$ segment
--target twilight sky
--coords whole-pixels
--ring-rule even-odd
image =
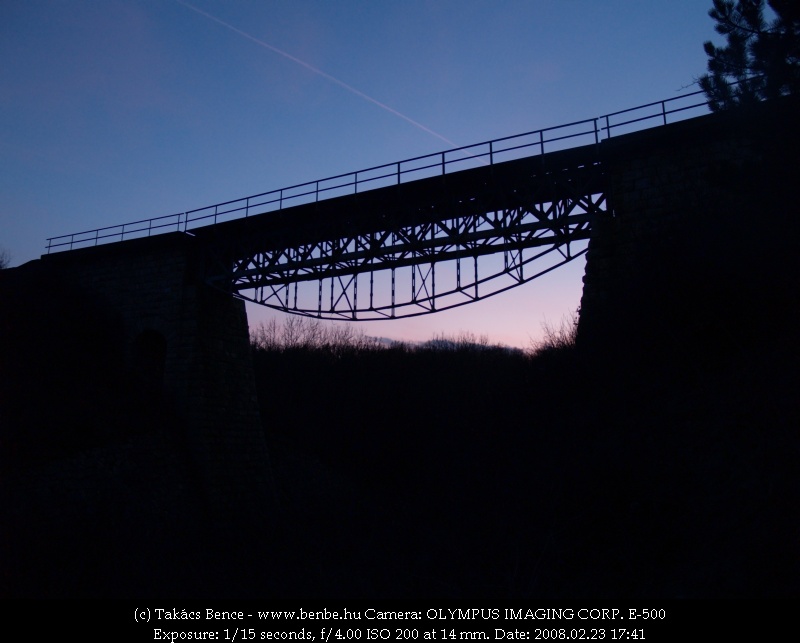
[[[702,41],[716,39],[706,0],[3,0],[0,9],[0,243],[16,266],[42,255],[47,237],[172,213],[402,159],[595,116],[678,95],[706,70]],[[525,348],[541,334],[542,321],[556,322],[579,306],[584,262],[582,258],[528,284],[476,304],[409,320],[373,322],[362,326],[369,335],[416,340],[465,331],[488,335],[491,341]],[[248,304],[251,326],[277,313]]]

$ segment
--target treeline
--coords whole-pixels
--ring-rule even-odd
[[[524,350],[490,342],[487,334],[478,335],[470,331],[461,331],[452,335],[443,333],[435,335],[427,342],[406,342],[369,336],[361,329],[352,324],[327,324],[316,318],[297,316],[290,316],[280,322],[275,317],[259,324],[250,331],[251,345],[255,352],[312,351],[334,355],[359,354],[372,351],[379,352],[388,350],[411,353],[428,351],[439,352],[487,352],[504,353],[509,355],[533,357],[549,352],[574,348],[576,342],[578,318],[577,312],[569,316],[564,316],[558,325],[546,322],[542,325],[543,335],[538,341],[532,339],[528,348]]]
[[[797,399],[782,376],[789,362],[780,367],[772,355],[740,352],[722,364],[676,350],[669,336],[657,352],[613,344],[597,355],[575,346],[575,320],[549,326],[536,350],[510,351],[467,333],[414,346],[383,343],[346,326],[329,330],[307,319],[255,329],[253,356],[260,408],[293,549],[302,553],[293,577],[304,578],[323,595],[493,597],[532,596],[555,598],[630,596],[647,597],[782,596],[797,588],[787,565],[793,546],[789,538],[774,536],[797,527],[785,502],[794,502],[791,418],[796,417]]]
[[[557,326],[550,329],[550,350],[511,350],[469,333],[437,337],[418,345],[386,343],[367,337],[351,326],[325,331],[319,323],[301,319],[286,326],[274,323],[254,329],[253,360],[261,415],[292,542],[304,554],[294,577],[313,578],[312,586],[330,594],[473,596],[536,594],[544,586],[559,591],[574,585],[573,569],[567,575],[556,560],[541,559],[545,551],[561,557],[561,545],[547,544],[554,538],[563,539],[563,527],[557,524],[566,503],[574,503],[576,490],[592,475],[592,436],[577,450],[592,412],[576,403],[589,388],[576,368],[576,351]]]

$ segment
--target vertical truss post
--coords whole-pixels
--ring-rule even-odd
[[[374,271],[370,271],[370,295],[369,293],[370,304],[369,309],[374,311]]]
[[[391,269],[391,317],[394,318],[395,316],[396,288],[396,277],[395,272],[396,270],[393,266]]]
[[[476,301],[479,297],[478,286],[478,258],[475,254],[473,258],[474,260],[474,283],[475,297]]]
[[[358,280],[358,274],[354,274],[352,278],[353,288],[352,316],[355,320],[358,308],[357,302]]]
[[[435,269],[435,261],[431,265],[431,310],[435,312],[436,306],[436,292]]]

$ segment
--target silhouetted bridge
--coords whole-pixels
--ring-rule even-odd
[[[244,298],[292,313],[347,319],[386,318],[422,314],[473,301],[525,282],[587,251],[578,338],[591,350],[662,346],[664,351],[685,350],[683,340],[727,337],[741,314],[740,289],[751,293],[749,306],[761,314],[771,306],[782,317],[796,309],[798,210],[795,188],[800,144],[797,98],[777,99],[758,106],[666,124],[668,119],[707,111],[697,93],[620,113],[300,185],[189,212],[49,239],[47,256],[3,273],[42,275],[41,287],[91,297],[114,323],[127,368],[172,405],[186,427],[185,442],[212,507],[223,517],[243,494],[267,495],[274,488],[256,394]]]
[[[205,281],[226,292],[278,310],[318,317],[350,320],[396,318],[425,314],[473,302],[527,282],[584,254],[593,222],[610,213],[601,142],[611,137],[706,112],[705,102],[698,92],[598,117],[340,175],[185,212],[47,239],[47,253],[171,232],[194,236],[205,247]]]

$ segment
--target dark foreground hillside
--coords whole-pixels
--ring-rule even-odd
[[[797,595],[798,489],[796,466],[798,453],[797,336],[792,323],[720,351],[704,349],[705,343],[647,349],[620,346],[610,351],[553,350],[531,358],[498,350],[412,351],[403,348],[358,351],[256,350],[253,356],[264,428],[270,445],[278,508],[255,507],[231,497],[230,510],[240,521],[221,521],[205,504],[185,439],[188,430],[164,398],[125,369],[118,349],[117,322],[78,293],[34,273],[0,272],[2,303],[2,477],[0,509],[3,596],[68,597],[95,596],[349,596],[546,597],[768,597]]]
[[[647,365],[617,352],[616,361],[597,360],[568,349],[528,359],[501,353],[411,353],[396,351],[335,359],[320,354],[256,354],[265,426],[269,427],[283,497],[300,532],[314,534],[305,545],[314,566],[350,551],[359,560],[352,572],[369,587],[371,582],[393,594],[458,596],[613,597],[787,596],[797,594],[796,538],[798,534],[796,461],[798,403],[793,382],[797,352],[781,342],[704,364],[701,356]],[[336,571],[332,583],[353,577]]]

